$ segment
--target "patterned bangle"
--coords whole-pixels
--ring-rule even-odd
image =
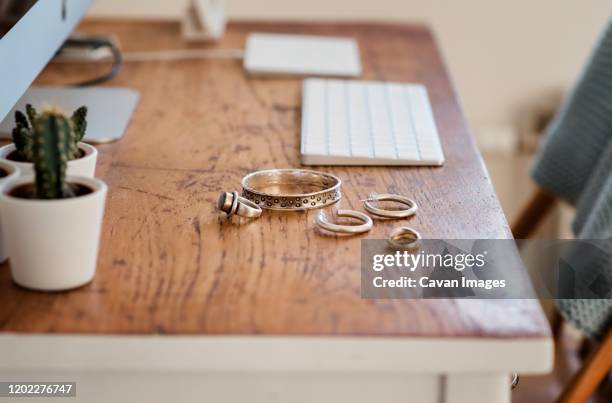
[[[338,202],[341,198],[341,180],[334,175],[310,170],[294,169],[274,169],[254,172],[246,176],[242,180],[243,196],[263,209],[278,210],[304,210],[321,208]]]

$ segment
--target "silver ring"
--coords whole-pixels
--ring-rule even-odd
[[[238,204],[239,198],[238,200],[238,195],[236,191],[231,192],[231,195],[226,195],[232,197],[227,201],[231,200],[231,205],[230,209],[228,213],[228,218],[230,217],[237,212]],[[220,198],[221,200],[221,195]]]
[[[377,216],[387,218],[405,218],[414,215],[418,209],[416,202],[409,198],[401,195],[389,194],[372,194],[369,199],[362,200],[364,203],[364,208],[370,213]],[[403,210],[388,210],[375,207],[371,202],[377,202],[380,201],[394,201],[408,206],[408,208]]]
[[[327,214],[323,211],[319,212],[315,218],[315,223],[320,227],[330,232],[348,234],[355,234],[369,231],[373,225],[372,219],[366,214],[358,211],[348,210],[338,210],[335,216],[342,217],[348,217],[357,219],[363,222],[361,225],[343,225],[332,223],[327,220]]]
[[[418,249],[421,244],[421,237],[419,233],[413,229],[409,227],[397,227],[392,230],[388,237],[387,241],[391,246],[402,249],[407,249],[411,250]]]
[[[238,195],[238,193],[234,191],[235,192],[222,192],[219,196],[217,206],[217,208],[227,214],[228,219],[235,214],[242,217],[251,218],[256,218],[260,217],[262,213],[262,209],[254,203],[247,199]]]

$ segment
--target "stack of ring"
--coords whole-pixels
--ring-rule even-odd
[[[372,194],[369,199],[363,200],[365,209],[370,213],[376,216],[387,218],[405,218],[414,215],[418,208],[417,204],[411,199],[405,196],[390,194]],[[375,207],[375,205],[371,203],[379,201],[394,201],[405,205],[409,208],[402,210],[388,210]]]
[[[262,215],[262,210],[259,206],[247,199],[238,195],[238,193],[234,191],[235,192],[222,192],[219,196],[217,205],[218,209],[227,214],[227,218],[229,218],[235,214],[242,217],[253,218],[257,218]]]
[[[348,210],[338,210],[336,214],[339,217],[348,217],[357,219],[363,222],[363,224],[357,225],[343,225],[332,223],[327,220],[327,216],[324,211],[319,212],[314,220],[319,227],[331,232],[345,234],[356,234],[369,231],[373,225],[372,219],[364,213],[358,211]]]
[[[392,246],[397,248],[413,250],[419,248],[421,243],[421,237],[419,233],[413,229],[408,227],[397,227],[391,231],[387,241]]]

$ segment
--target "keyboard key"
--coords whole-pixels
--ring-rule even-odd
[[[371,146],[365,146],[367,147],[353,146],[351,148],[351,153],[352,157],[359,158],[365,158],[369,159],[373,157],[372,153]]]
[[[365,92],[365,87],[357,82],[353,81],[349,81],[347,85],[347,98],[350,132],[352,136],[365,136],[369,138],[370,134],[370,128],[367,104],[367,100]]]
[[[409,135],[413,137],[414,136],[412,124],[412,120],[410,110],[410,105],[408,101],[404,90],[405,86],[398,84],[387,84],[386,86],[388,103],[390,110],[391,120],[394,132],[403,136]]]
[[[328,106],[327,115],[327,127],[330,134],[332,133],[336,136],[341,135],[348,138],[348,113],[346,101],[346,85],[344,81],[338,80],[329,80],[327,87],[327,102]]]
[[[422,132],[431,133],[436,132],[436,129],[427,93],[425,87],[421,86],[411,86],[409,90],[409,94],[411,105],[415,131],[418,133]]]
[[[419,155],[418,148],[417,150],[416,146],[412,147],[408,147],[400,146],[402,147],[398,147],[398,155],[399,159],[404,160],[409,160],[418,161],[420,160]]]

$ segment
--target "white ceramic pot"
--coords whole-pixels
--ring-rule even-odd
[[[79,149],[84,152],[84,156],[78,159],[68,161],[67,168],[67,175],[91,177],[91,178],[95,177],[95,171],[98,152],[96,148],[84,142],[79,142]],[[33,175],[34,173],[33,163],[27,162],[17,162],[6,158],[16,149],[14,143],[12,143],[0,148],[0,160],[5,160],[17,166],[21,172],[21,176]]]
[[[0,189],[12,181],[18,178],[20,175],[19,169],[17,168],[15,164],[10,163],[7,161],[0,160],[0,169],[6,173],[6,175],[0,178]],[[7,249],[5,245],[2,233],[1,228],[0,228],[0,262],[4,262],[8,257]],[[0,221],[0,227],[1,227],[1,219]]]
[[[95,274],[97,257],[107,189],[106,184],[98,179],[73,176],[67,178],[68,182],[83,185],[91,189],[91,193],[73,198],[49,200],[17,198],[9,193],[23,184],[33,183],[33,175],[16,179],[4,186],[0,192],[0,215],[4,237],[9,251],[11,272],[15,282],[24,287],[37,290],[56,291],[69,289],[81,286],[91,281]]]

